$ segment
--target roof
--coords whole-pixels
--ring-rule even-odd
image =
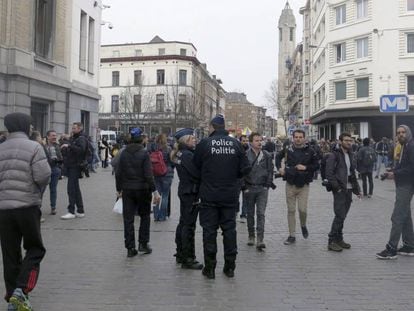
[[[190,45],[197,51],[197,49],[193,44],[189,42],[177,41],[166,41],[157,35],[155,37],[148,42],[144,42],[138,43],[139,42],[134,43],[130,42],[132,43],[114,44],[109,44],[101,45],[101,47],[105,47],[124,46],[138,45],[155,44],[170,44],[174,43]]]

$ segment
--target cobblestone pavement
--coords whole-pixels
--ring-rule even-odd
[[[178,201],[174,195],[171,219],[165,222],[151,223],[151,241],[153,254],[127,258],[123,243],[123,228],[121,216],[112,212],[114,197],[114,181],[109,169],[100,169],[99,173],[81,181],[86,211],[86,218],[63,221],[58,218],[67,211],[66,180],[59,182],[58,216],[49,216],[48,193],[45,194],[43,236],[47,251],[46,257],[42,263],[39,282],[31,297],[36,311],[131,310],[155,311],[194,310],[206,311],[215,310],[258,310],[414,310],[414,258],[401,257],[395,261],[380,261],[375,258],[375,253],[383,249],[388,237],[394,198],[394,187],[392,181],[376,181],[373,199],[354,200],[344,231],[346,241],[352,243],[352,248],[341,253],[327,252],[327,236],[333,216],[331,194],[326,192],[318,180],[311,185],[308,219],[309,237],[306,241],[298,234],[296,245],[286,246],[282,244],[287,235],[286,211],[283,181],[277,180],[278,190],[271,191],[267,212],[265,239],[267,247],[265,252],[257,252],[255,248],[247,246],[247,224],[238,223],[238,240],[239,252],[235,279],[228,279],[221,271],[223,266],[221,234],[219,240],[218,266],[215,280],[206,280],[199,271],[182,270],[175,262],[173,255],[175,251],[174,232],[178,217]],[[196,245],[198,258],[202,260],[201,231],[198,227]],[[177,185],[176,179],[172,187],[175,194]]]

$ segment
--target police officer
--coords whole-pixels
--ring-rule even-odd
[[[195,259],[195,232],[196,224],[199,208],[198,199],[199,179],[200,175],[198,170],[193,163],[193,155],[196,143],[194,133],[194,129],[189,128],[185,128],[178,131],[174,136],[177,141],[171,154],[171,161],[176,164],[177,173],[179,177],[178,194],[180,201],[180,213],[179,224],[177,225],[175,242],[177,247],[176,259],[177,263],[181,263],[183,269],[188,269],[201,270],[204,266]]]
[[[194,161],[195,165],[200,171],[201,181],[199,195],[201,200],[200,217],[200,223],[203,229],[203,242],[205,266],[203,270],[203,275],[210,279],[214,279],[215,275],[217,244],[217,230],[220,226],[223,235],[224,253],[225,262],[223,271],[227,277],[234,277],[235,263],[237,252],[236,219],[236,212],[239,202],[240,184],[239,179],[250,172],[250,166],[244,150],[240,143],[237,139],[230,137],[225,129],[225,121],[223,115],[218,115],[211,120],[209,130],[210,136],[204,139],[197,145],[194,156]]]

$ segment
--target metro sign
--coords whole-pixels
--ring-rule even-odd
[[[409,100],[407,96],[405,95],[382,95],[380,99],[380,111],[386,113],[392,113],[405,112],[409,111]]]

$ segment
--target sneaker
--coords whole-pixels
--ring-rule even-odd
[[[7,309],[7,311],[18,311],[17,307],[16,307],[11,303],[9,303]]]
[[[75,217],[80,218],[84,218],[85,217],[85,213],[81,213],[75,212]]]
[[[342,248],[345,249],[349,249],[351,248],[351,244],[347,243],[346,242],[342,240],[342,241],[336,243]]]
[[[143,253],[146,254],[150,254],[152,253],[152,249],[149,245],[148,243],[139,243],[138,251]]]
[[[69,213],[66,214],[60,217],[61,219],[65,220],[74,219],[76,218],[75,214]]]
[[[33,310],[33,309],[30,303],[28,296],[23,293],[22,289],[18,288],[16,288],[13,293],[9,301],[9,304],[11,304],[19,311],[29,311]]]
[[[397,259],[397,251],[393,250],[386,249],[381,252],[376,254],[376,258],[383,260],[392,260]]]
[[[309,234],[308,230],[306,226],[302,226],[301,229],[303,237],[306,239],[308,238]]]
[[[397,254],[399,255],[408,256],[414,256],[414,248],[410,247],[406,245],[403,246],[397,250]]]
[[[294,236],[290,236],[284,241],[284,245],[290,245],[295,243],[296,242],[296,238]]]
[[[133,257],[137,255],[138,253],[138,251],[134,248],[129,248],[127,251],[127,257]]]
[[[247,245],[250,246],[254,246],[255,244],[255,237],[253,236],[249,236]]]
[[[262,241],[259,242],[258,240],[256,247],[257,250],[260,251],[264,251],[262,250],[266,248],[266,247],[265,243]]]
[[[331,251],[337,252],[341,252],[343,249],[338,243],[334,242],[330,242],[328,245],[328,250]]]
[[[183,262],[181,268],[183,269],[198,270],[202,270],[204,266],[200,263],[198,261],[194,260],[190,259],[192,260],[188,260],[185,262]]]

